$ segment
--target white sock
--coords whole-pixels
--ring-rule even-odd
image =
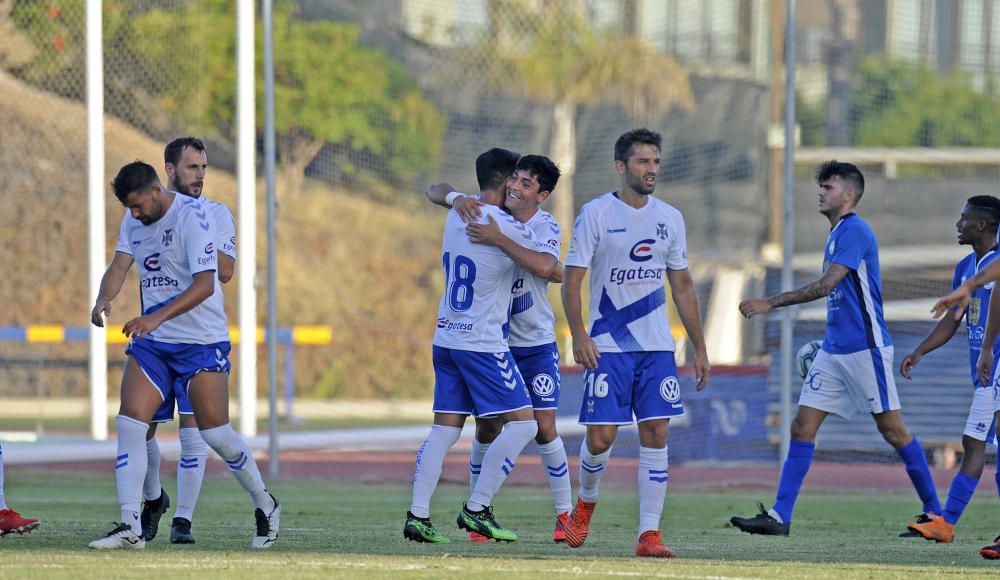
[[[0,510],[9,509],[5,501],[4,488],[4,479],[3,456],[3,450],[1,445],[0,448]]]
[[[668,451],[667,447],[660,449],[644,447],[640,446],[639,453],[638,482],[639,506],[639,534],[650,530],[655,531],[660,529],[660,520],[667,488],[668,474]]]
[[[128,525],[137,536],[142,534],[139,516],[143,485],[147,469],[147,457],[145,437],[148,430],[148,424],[123,415],[117,415],[116,420],[117,444],[116,481],[117,493],[121,511],[121,523]]]
[[[198,500],[205,472],[207,453],[207,445],[199,430],[195,427],[179,429],[179,436],[181,447],[177,476],[178,480],[177,507],[174,516],[193,521],[193,513]]]
[[[264,484],[257,465],[247,445],[246,441],[233,430],[230,423],[221,426],[200,431],[201,435],[207,444],[213,448],[226,463],[236,479],[251,496],[255,508],[261,508],[265,513],[269,513],[275,508],[274,503]]]
[[[505,424],[499,436],[490,446],[483,459],[480,477],[467,504],[470,511],[478,511],[492,504],[493,499],[503,483],[515,467],[517,458],[524,448],[535,436],[537,432],[537,423],[533,420],[528,421],[511,421]]]
[[[599,455],[592,454],[587,446],[585,436],[581,444],[580,457],[580,469],[578,499],[587,502],[596,502],[599,494],[600,481],[610,458],[611,448]]]
[[[538,447],[542,463],[547,474],[554,502],[555,512],[557,516],[572,509],[571,492],[571,483],[568,468],[568,459],[562,439],[557,436],[554,440]]]
[[[160,470],[161,456],[160,449],[155,437],[146,441],[147,465],[145,477],[143,485],[143,499],[147,500],[155,500],[160,497],[161,493]]]
[[[416,456],[413,483],[412,501],[410,511],[415,517],[426,518],[430,516],[430,500],[435,490],[442,472],[444,459],[448,451],[458,440],[462,432],[461,428],[444,426],[435,424],[418,451]]]
[[[481,471],[483,459],[490,446],[490,443],[483,443],[474,438],[470,455],[470,493],[474,490],[479,478]]]

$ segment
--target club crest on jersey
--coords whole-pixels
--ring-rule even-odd
[[[829,253],[832,254],[834,253],[836,247],[835,240],[831,240],[829,244],[828,249]]]
[[[160,271],[161,267],[159,259],[160,253],[155,253],[146,257],[143,263],[144,266],[147,271]]]
[[[973,297],[970,301],[968,309],[969,322],[973,325],[978,325],[981,314],[981,299],[977,297]]]
[[[671,403],[675,403],[680,400],[681,393],[678,380],[674,376],[669,376],[660,383],[660,393],[663,399]]]
[[[639,262],[643,262],[651,260],[653,258],[652,253],[655,240],[651,239],[646,239],[638,241],[632,248],[629,255],[632,261]]]
[[[666,225],[662,223],[658,223],[657,226],[656,234],[659,239],[665,241],[668,239],[668,235]]]
[[[547,397],[552,395],[555,390],[555,382],[552,377],[547,374],[538,374],[532,381],[531,386],[535,394],[540,397]]]
[[[173,240],[173,233],[172,229],[166,229],[163,234],[161,241],[161,244],[164,248],[169,247]]]

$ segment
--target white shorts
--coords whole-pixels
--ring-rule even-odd
[[[878,414],[900,408],[893,372],[893,348],[891,346],[865,350],[850,354],[834,355],[820,349],[804,381],[798,405],[811,407],[849,419],[856,413]]]
[[[991,434],[991,425],[993,424],[996,388],[975,388],[972,402],[963,435],[982,441],[987,441],[988,438],[992,439]]]

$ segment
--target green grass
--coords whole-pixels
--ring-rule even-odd
[[[356,578],[437,577],[456,573],[477,578],[548,577],[553,575],[688,578],[909,578],[914,577],[995,578],[1000,572],[1000,563],[981,560],[976,550],[991,541],[1000,526],[996,497],[977,497],[962,520],[955,543],[946,545],[895,537],[912,516],[914,501],[910,494],[803,494],[790,538],[748,536],[726,525],[729,515],[751,513],[754,499],[766,499],[769,493],[670,493],[662,521],[668,544],[679,556],[671,561],[639,560],[633,557],[638,505],[632,488],[605,488],[586,545],[577,551],[552,543],[551,497],[544,487],[511,486],[501,491],[495,506],[499,522],[519,532],[521,540],[512,544],[470,544],[453,522],[467,491],[464,486],[442,485],[434,499],[433,518],[437,527],[455,542],[443,547],[405,541],[400,530],[411,490],[403,485],[353,485],[317,480],[280,480],[271,487],[283,504],[281,539],[271,551],[251,552],[252,519],[248,499],[233,480],[212,477],[206,481],[193,528],[198,544],[174,547],[167,540],[170,510],[161,525],[161,535],[142,552],[97,553],[88,550],[85,543],[109,530],[118,513],[113,477],[16,470],[8,473],[7,499],[25,515],[42,518],[43,526],[33,534],[0,539],[0,578],[172,577],[195,570],[200,578],[264,575],[268,578],[352,577]]]

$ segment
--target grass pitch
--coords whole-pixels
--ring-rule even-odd
[[[208,477],[193,525],[197,545],[174,546],[168,542],[171,509],[161,522],[160,535],[141,552],[93,552],[85,544],[111,529],[118,512],[113,477],[15,470],[7,474],[7,501],[22,514],[43,519],[42,527],[33,534],[0,538],[0,578],[174,578],[192,572],[200,578],[261,576],[267,578],[436,578],[457,574],[477,578],[549,578],[555,576],[682,578],[910,578],[914,577],[993,578],[1000,576],[1000,562],[982,560],[977,551],[1000,531],[1000,500],[980,494],[967,510],[952,545],[896,537],[916,510],[912,494],[824,494],[803,492],[789,538],[749,536],[727,525],[729,515],[752,515],[755,500],[771,500],[771,492],[668,493],[662,526],[667,542],[677,553],[675,560],[638,560],[634,556],[638,504],[632,488],[604,488],[586,545],[577,550],[552,543],[551,499],[546,487],[508,486],[502,490],[495,507],[498,520],[522,537],[514,544],[471,544],[455,525],[455,518],[468,491],[463,485],[443,484],[434,499],[432,520],[454,543],[442,546],[411,543],[402,538],[402,522],[410,500],[408,487],[395,484],[350,485],[318,480],[280,480],[270,488],[283,502],[280,540],[270,551],[251,551],[252,510],[244,492],[230,478]],[[168,493],[175,498],[173,478],[164,478]]]

